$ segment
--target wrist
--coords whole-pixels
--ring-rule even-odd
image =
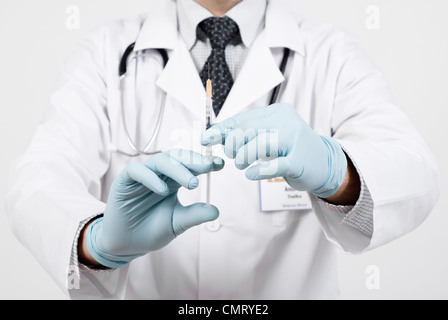
[[[355,167],[350,158],[346,155],[347,161],[347,169],[343,184],[341,186],[335,194],[325,199],[328,202],[335,205],[355,205],[359,198],[361,190],[361,180],[357,171]]]

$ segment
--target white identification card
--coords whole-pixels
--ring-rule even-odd
[[[313,208],[308,192],[298,191],[290,187],[282,177],[260,181],[260,197],[261,211],[274,211],[297,210],[304,210]]]

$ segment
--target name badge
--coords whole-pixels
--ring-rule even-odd
[[[312,209],[312,205],[308,192],[298,191],[290,187],[282,177],[260,181],[260,200],[261,211],[274,211],[297,210],[303,210]]]

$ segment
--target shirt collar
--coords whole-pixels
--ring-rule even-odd
[[[235,21],[239,27],[243,43],[247,48],[251,45],[257,35],[264,26],[265,14],[266,12],[267,0],[243,0],[226,13],[227,16]],[[178,23],[179,31],[186,44],[188,49],[192,48],[196,42],[196,29],[198,24],[205,19],[213,16],[213,14],[193,0],[177,0],[178,10]]]

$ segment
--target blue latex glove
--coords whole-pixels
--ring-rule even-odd
[[[347,168],[347,160],[345,154],[338,143],[334,139],[317,135],[290,104],[275,104],[270,106],[254,109],[237,115],[213,126],[202,135],[201,142],[204,146],[219,144],[223,144],[226,156],[235,160],[236,167],[242,170],[248,168],[245,174],[248,179],[255,180],[260,180],[278,177],[283,177],[292,188],[302,191],[309,191],[321,198],[327,198],[334,194],[340,187],[344,180]],[[259,159],[264,161],[247,168]]]
[[[214,220],[219,216],[218,208],[211,206],[206,208],[204,204],[198,203],[185,207],[180,204],[177,195],[179,190],[182,186],[189,189],[197,188],[199,182],[196,175],[219,170],[223,168],[225,162],[220,158],[210,159],[194,152],[182,150],[173,151],[152,156],[144,163],[133,163],[124,169],[116,179],[112,185],[103,217],[94,221],[87,230],[86,239],[89,252],[95,260],[104,266],[112,268],[120,268],[136,258],[166,246],[174,239],[188,229],[205,222]]]

